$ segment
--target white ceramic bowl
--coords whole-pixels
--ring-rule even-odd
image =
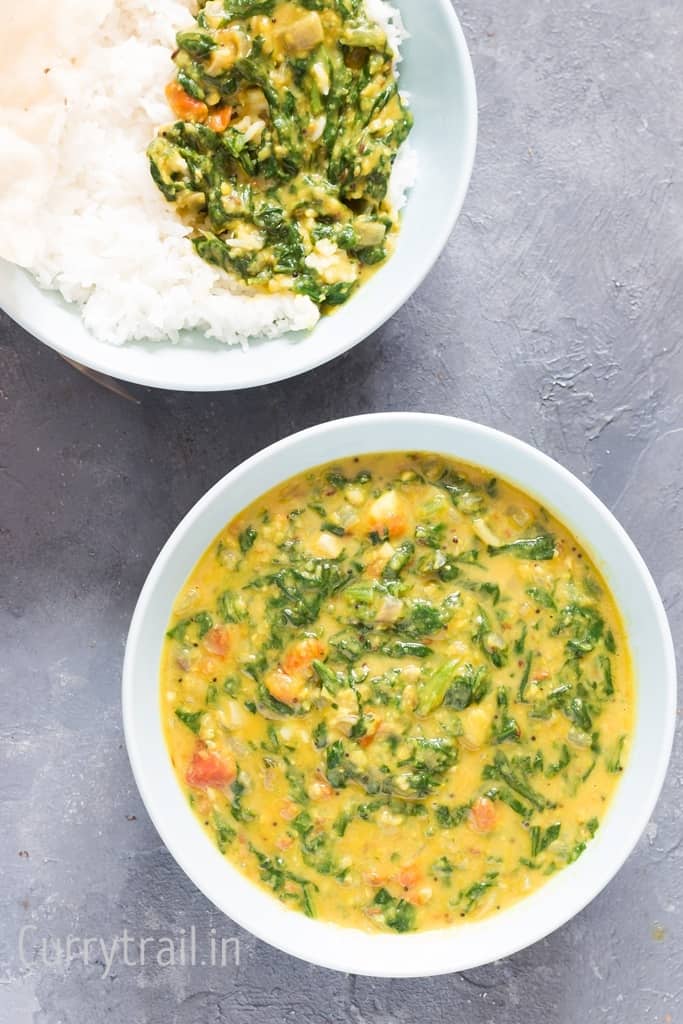
[[[0,306],[34,336],[67,357],[113,377],[145,385],[189,391],[217,391],[252,387],[291,377],[317,367],[348,350],[379,328],[415,291],[438,258],[458,217],[470,179],[476,146],[477,112],[475,83],[468,48],[449,0],[395,0],[411,35],[402,48],[401,87],[409,92],[416,125],[410,138],[419,159],[418,179],[409,196],[396,253],[341,309],[320,321],[313,331],[253,344],[246,350],[189,335],[184,343],[132,343],[119,348],[96,340],[86,330],[77,309],[64,303],[56,293],[43,292],[26,272],[0,260]]]
[[[672,639],[660,597],[643,561],[630,539],[605,506],[573,475],[539,451],[507,435],[463,420],[424,414],[398,413],[363,416],[324,424],[282,440],[238,466],[211,489],[186,516],[165,545],[145,583],[130,628],[123,674],[123,709],[126,741],[135,777],[148,812],[172,855],[204,894],[235,921],[269,943],[307,961],[360,975],[403,977],[424,976],[466,969],[504,957],[542,938],[572,917],[602,890],[628,856],[651,816],[665,775],[673,739],[676,705],[676,674]],[[556,875],[531,897],[488,919],[447,929],[403,936],[366,933],[316,921],[288,909],[233,868],[197,824],[174,776],[162,734],[158,691],[161,647],[174,599],[200,556],[227,522],[261,494],[291,476],[322,463],[355,454],[391,450],[439,452],[487,468],[534,496],[577,535],[607,580],[622,611],[630,640],[638,692],[635,732],[630,758],[614,799],[596,837],[579,860]]]

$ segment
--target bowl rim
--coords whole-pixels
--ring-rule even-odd
[[[476,152],[478,128],[477,90],[471,56],[461,24],[449,0],[436,0],[446,20],[462,74],[465,116],[463,120],[462,171],[429,245],[423,251],[424,256],[417,271],[404,286],[389,293],[388,302],[377,302],[375,314],[356,328],[345,333],[323,350],[314,344],[310,344],[307,358],[292,368],[287,365],[278,370],[271,369],[267,356],[267,346],[278,338],[255,341],[264,348],[265,358],[259,361],[259,372],[241,375],[238,379],[207,380],[189,383],[179,378],[158,381],[152,372],[129,370],[109,361],[107,350],[94,348],[92,356],[72,345],[70,331],[60,332],[56,337],[36,321],[33,315],[34,305],[18,297],[10,287],[6,295],[0,295],[0,308],[32,336],[67,359],[75,361],[94,371],[137,385],[190,392],[215,392],[241,390],[265,386],[305,374],[345,354],[379,329],[411,298],[431,271],[444,250],[462,209],[472,176]],[[52,295],[65,314],[74,304],[65,304],[58,293],[43,291],[29,272],[0,259],[0,290],[4,277],[11,282],[21,276],[44,295]],[[316,335],[314,329],[303,335],[292,344],[306,344]],[[110,345],[112,352],[125,350],[126,346],[156,343],[128,342],[125,346]],[[401,0],[393,0],[400,10]]]
[[[677,678],[674,647],[667,616],[657,587],[639,551],[615,516],[592,491],[566,468],[530,444],[497,429],[455,417],[419,412],[369,413],[321,423],[285,437],[245,459],[213,485],[186,514],[161,549],[144,583],[132,618],[125,651],[122,681],[122,710],[125,740],[133,774],[145,808],[170,854],[199,890],[233,921],[267,943],[306,962],[342,972],[373,977],[404,978],[426,977],[470,969],[504,958],[543,939],[584,909],[607,885],[628,858],[645,829],[664,784],[674,738],[676,720]],[[457,963],[447,963],[443,956],[435,963],[402,962],[398,969],[386,951],[378,956],[379,963],[372,963],[363,940],[367,933],[311,920],[279,904],[292,927],[274,938],[255,912],[235,912],[228,897],[217,897],[186,856],[169,837],[165,819],[151,798],[148,774],[152,771],[137,743],[135,720],[135,660],[139,645],[144,642],[145,621],[159,577],[184,537],[224,493],[235,488],[247,474],[314,438],[324,437],[356,426],[365,428],[364,435],[370,438],[378,425],[425,426],[460,432],[463,437],[486,439],[508,452],[516,452],[550,472],[550,478],[563,479],[616,536],[636,572],[657,631],[664,668],[663,687],[664,728],[651,755],[646,799],[641,800],[631,816],[626,842],[611,851],[608,864],[590,878],[580,891],[568,884],[580,861],[565,868],[529,897],[480,922],[461,924],[445,929],[414,933],[410,936],[373,935],[372,940],[398,952],[398,944],[416,940],[425,946],[429,937],[461,936],[488,927],[522,908],[560,879],[560,885],[571,892],[563,909],[502,942],[492,943],[490,956],[461,951]],[[334,935],[356,935],[362,948],[358,954],[336,954]],[[347,452],[350,456],[411,449],[404,446],[376,448],[372,444]],[[249,896],[258,904],[257,892],[273,905],[280,902],[240,874],[253,893]],[[582,858],[584,864],[607,830],[606,821]],[[270,480],[262,493],[291,476],[270,470]],[[461,462],[469,461],[447,451],[445,446],[415,449],[438,452]],[[581,542],[600,565],[599,552],[591,546],[590,536],[580,535]],[[303,922],[316,927],[316,933],[300,939],[296,934]],[[514,475],[498,474],[517,486]],[[323,932],[327,932],[330,942],[320,942]],[[623,787],[629,764],[617,791]],[[545,504],[557,515],[551,501]],[[637,699],[641,688],[636,677]]]

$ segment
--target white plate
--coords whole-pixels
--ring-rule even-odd
[[[43,292],[28,273],[0,260],[0,306],[30,333],[65,356],[110,376],[144,385],[189,391],[216,391],[254,387],[295,376],[327,362],[354,346],[380,327],[415,291],[440,255],[458,217],[468,187],[475,154],[477,127],[476,92],[471,62],[465,39],[449,0],[397,0],[411,36],[402,48],[401,87],[409,92],[416,124],[410,138],[419,160],[418,179],[409,196],[397,249],[392,258],[337,312],[321,320],[311,332],[251,344],[248,351],[191,335],[182,343],[132,343],[119,348],[96,340],[85,329],[77,308],[64,302],[57,293]]]
[[[673,739],[676,711],[676,673],[672,640],[661,600],[642,558],[620,525],[600,501],[569,472],[537,450],[505,434],[461,420],[422,414],[399,413],[363,416],[321,425],[276,443],[230,472],[195,505],[165,544],[143,588],[131,624],[123,671],[123,716],[129,757],[144,803],[165,844],[185,872],[214,904],[258,937],[287,952],[313,963],[360,975],[406,977],[434,975],[471,968],[508,955],[540,939],[572,917],[600,892],[627,858],[650,818],[664,779]],[[163,738],[159,700],[159,668],[163,639],[175,597],[202,553],[228,521],[260,495],[287,478],[309,468],[350,455],[389,450],[438,452],[485,467],[534,496],[576,534],[607,580],[623,614],[630,641],[637,688],[635,732],[627,768],[596,837],[578,861],[557,874],[533,895],[491,918],[442,930],[401,936],[367,933],[309,919],[287,908],[232,867],[198,825],[177,782]]]

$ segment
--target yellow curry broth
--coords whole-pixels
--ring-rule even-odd
[[[161,677],[162,718],[173,765],[194,810],[229,861],[292,906],[323,919],[369,929],[422,930],[485,916],[518,900],[579,856],[599,825],[622,769],[633,713],[633,686],[626,639],[614,602],[596,569],[568,531],[529,497],[478,469],[433,456],[387,454],[343,461],[289,481],[267,494],[233,520],[205,553],[178,597],[164,649]]]

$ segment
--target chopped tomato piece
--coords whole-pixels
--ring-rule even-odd
[[[206,655],[198,660],[196,664],[196,670],[209,678],[213,678],[218,672],[222,670],[221,660],[211,656]]]
[[[433,893],[431,886],[422,886],[419,888],[407,893],[405,897],[408,902],[416,906],[423,906],[430,901]]]
[[[398,514],[394,516],[387,517],[384,523],[390,538],[395,538],[403,535],[407,532],[408,524],[406,517],[402,515]]]
[[[375,719],[368,723],[366,732],[359,740],[359,745],[363,748],[368,747],[373,741],[379,729],[381,722],[377,719]]]
[[[399,872],[397,876],[398,883],[405,889],[410,889],[417,885],[421,878],[421,873],[418,867],[414,863],[403,867]]]
[[[379,888],[385,885],[387,880],[385,876],[379,875],[376,870],[372,869],[363,875],[363,879],[365,883],[374,888]]]
[[[280,815],[284,820],[290,821],[297,817],[299,809],[293,801],[287,799],[280,808]]]
[[[209,630],[203,640],[203,645],[211,654],[223,657],[229,652],[230,646],[230,631],[228,627],[222,626],[216,626]]]
[[[276,668],[265,677],[265,685],[270,694],[277,700],[286,704],[294,704],[298,702],[304,690],[304,684],[301,679],[297,679],[289,675],[280,668]]]
[[[237,767],[233,755],[226,754],[220,755],[209,750],[201,741],[196,747],[186,774],[186,781],[190,786],[201,789],[206,787],[219,788],[233,782],[237,774]]]
[[[190,96],[180,85],[176,80],[166,85],[165,94],[169,105],[175,116],[185,121],[196,122],[205,122],[208,115],[208,108],[205,103]]]
[[[281,663],[282,670],[289,675],[302,671],[307,672],[313,661],[323,658],[327,651],[326,645],[316,637],[308,637],[294,644],[284,656]]]
[[[311,799],[316,800],[321,800],[328,799],[333,795],[334,791],[333,789],[327,781],[322,779],[316,779],[308,786],[308,794]]]
[[[366,574],[372,578],[379,578],[382,574],[384,568],[395,552],[395,548],[386,541],[379,547],[371,551],[366,564]]]
[[[474,802],[470,810],[469,821],[470,826],[476,831],[482,833],[486,833],[492,831],[496,826],[496,810],[493,802],[489,799],[485,797],[481,797]]]
[[[391,539],[404,535],[408,529],[408,518],[403,500],[399,497],[395,491],[387,491],[372,503],[369,510],[370,524],[377,531],[385,531]]]
[[[232,118],[233,108],[229,106],[223,106],[212,109],[208,115],[206,123],[209,128],[218,133],[224,132],[228,127]]]

